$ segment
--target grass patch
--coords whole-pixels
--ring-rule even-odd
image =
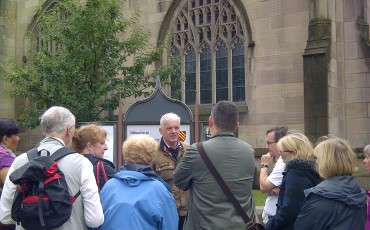
[[[252,190],[253,196],[255,201],[255,205],[258,206],[264,206],[267,195],[263,193],[260,192],[260,190]]]

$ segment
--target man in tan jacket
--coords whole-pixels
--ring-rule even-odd
[[[184,221],[187,214],[188,196],[188,192],[183,191],[176,187],[173,183],[173,173],[176,168],[188,145],[184,143],[179,140],[180,128],[180,117],[173,113],[166,113],[161,117],[160,122],[160,126],[159,131],[162,136],[159,147],[159,151],[153,163],[153,169],[158,173],[160,177],[164,180],[171,186],[173,195],[175,200],[179,216],[179,222],[178,229],[182,230]]]

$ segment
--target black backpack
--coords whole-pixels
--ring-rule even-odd
[[[72,206],[76,198],[80,195],[80,191],[74,196],[70,196],[65,178],[63,173],[58,167],[56,161],[67,155],[76,152],[66,147],[63,147],[50,156],[41,156],[36,148],[29,150],[27,154],[29,162],[12,172],[9,177],[12,182],[17,185],[17,190],[15,195],[11,212],[12,219],[21,224],[23,228],[32,230],[49,229],[57,228],[69,220],[72,210]]]

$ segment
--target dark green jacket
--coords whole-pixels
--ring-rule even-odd
[[[186,151],[174,173],[174,184],[181,189],[190,191],[189,197],[188,216],[184,226],[184,230],[199,230],[203,229],[222,230],[245,229],[245,224],[225,195],[200,157],[196,144],[192,144]],[[232,132],[219,132],[209,140],[203,143],[204,149],[212,162],[235,196],[249,216],[253,216],[255,204],[252,195],[252,183],[255,166],[254,151],[252,147],[248,144],[235,137]]]

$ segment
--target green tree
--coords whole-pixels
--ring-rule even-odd
[[[31,105],[23,108],[23,113],[18,119],[21,124],[27,127],[34,127],[38,125],[38,118],[45,109],[54,105],[66,106],[75,114],[77,121],[95,121],[108,118],[102,116],[102,112],[116,109],[119,102],[119,97],[141,96],[148,93],[148,89],[155,85],[154,76],[160,76],[162,84],[169,84],[168,77],[178,69],[178,64],[162,67],[151,74],[145,74],[145,69],[159,59],[163,49],[147,46],[150,34],[137,22],[141,14],[137,11],[126,19],[122,12],[122,0],[92,0],[86,1],[66,0],[58,3],[48,12],[40,12],[37,23],[38,27],[41,32],[44,43],[36,42],[34,34],[30,34],[31,43],[36,45],[31,46],[27,59],[26,66],[14,60],[7,65],[0,67],[1,76],[7,81],[13,83],[14,87],[8,92],[12,97],[22,97],[30,99]],[[61,20],[63,14],[65,19]]]

